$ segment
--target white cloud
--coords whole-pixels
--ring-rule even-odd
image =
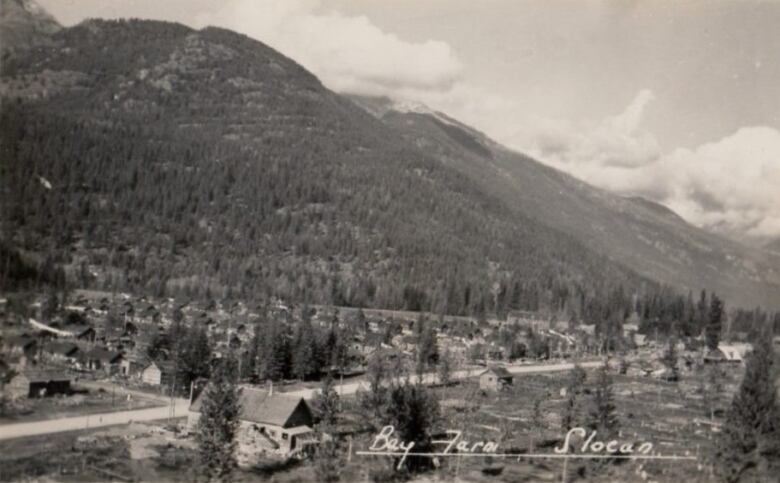
[[[486,129],[497,140],[599,187],[626,194],[639,194],[666,204],[692,223],[733,235],[761,238],[780,237],[780,131],[766,127],[746,127],[720,140],[692,149],[679,149],[663,154],[654,136],[641,127],[646,110],[652,108],[654,93],[646,89],[640,91],[620,114],[597,121],[572,121],[534,117],[520,98],[509,100],[462,79],[463,66],[449,45],[441,41],[408,42],[380,29],[364,16],[348,16],[324,9],[320,0],[228,0],[218,12],[199,17],[199,26],[216,25],[242,32],[265,43],[291,57],[318,76],[326,86],[336,91],[370,95],[381,95],[423,102],[478,128]]]
[[[658,182],[668,185],[665,201],[687,219],[694,223],[720,230],[726,233],[739,236],[743,235],[760,239],[780,236],[780,131],[769,127],[757,126],[743,128],[719,141],[705,144],[693,150],[678,149],[661,160],[654,168],[658,174]]]
[[[418,43],[407,42],[390,33],[383,32],[365,16],[346,16],[337,12],[323,12],[320,0],[289,0],[277,1],[229,0],[219,11],[198,18],[199,26],[216,25],[242,32],[267,44],[292,58],[317,75],[327,87],[337,91],[373,95],[392,95],[404,90],[422,93],[449,89],[461,74],[462,65],[448,44],[434,40]]]
[[[576,125],[566,121],[547,120],[535,123],[529,132],[515,135],[508,140],[515,147],[530,153],[539,159],[597,186],[624,194],[639,194],[667,205],[691,223],[739,238],[747,237],[761,240],[780,236],[780,131],[764,126],[744,127],[718,141],[704,144],[694,149],[678,149],[663,155],[655,138],[641,127],[643,113],[654,96],[649,90],[642,90],[621,114],[595,123],[584,122]]]

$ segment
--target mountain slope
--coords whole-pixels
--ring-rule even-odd
[[[650,278],[686,290],[710,289],[725,295],[733,303],[746,306],[759,305],[780,308],[780,257],[767,251],[752,249],[692,226],[666,208],[641,198],[625,198],[600,190],[527,157],[502,147],[477,131],[441,114],[394,104],[388,100],[352,96],[354,101],[403,135],[406,139],[444,163],[457,169],[503,200],[515,214],[533,218],[555,229],[569,234],[593,250]]]
[[[62,29],[60,24],[50,15],[33,1],[29,0],[0,0],[0,49],[4,50],[33,47],[43,45],[50,45],[52,41],[50,36]]]
[[[509,208],[501,198],[419,147],[347,99],[325,89],[311,73],[258,41],[215,27],[196,31],[177,24],[147,21],[89,21],[54,34],[52,46],[8,56],[0,80],[3,108],[0,120],[0,186],[5,206],[1,235],[26,255],[68,267],[68,277],[83,285],[173,293],[264,298],[272,294],[299,301],[427,310],[450,313],[481,313],[509,308],[552,309],[584,305],[583,298],[619,291],[651,290],[656,284],[584,246],[579,240]]]

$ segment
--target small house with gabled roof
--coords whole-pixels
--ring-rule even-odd
[[[241,386],[239,399],[240,409],[239,417],[240,425],[237,434],[237,455],[241,461],[263,453],[281,456],[288,456],[300,450],[315,439],[312,427],[314,423],[313,414],[307,402],[301,397],[295,397],[273,392],[273,387],[271,390]],[[199,419],[204,391],[190,406],[188,418],[188,427],[190,431],[197,431],[197,423]]]
[[[513,376],[505,367],[494,367],[489,367],[489,368],[479,375],[479,380],[480,390],[500,391],[513,384]]]
[[[157,386],[166,385],[171,381],[174,375],[173,365],[169,363],[151,361],[141,372],[141,381],[146,384]]]

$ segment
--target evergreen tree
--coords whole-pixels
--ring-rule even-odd
[[[174,361],[176,373],[175,383],[178,392],[183,392],[188,390],[192,382],[200,378],[208,378],[210,371],[211,353],[212,353],[207,333],[203,328],[196,327],[186,331],[175,351],[175,359]]]
[[[717,295],[713,294],[711,300],[709,315],[709,319],[706,326],[705,331],[706,341],[708,349],[712,350],[716,350],[719,344],[722,328],[722,320],[724,308],[723,303]]]
[[[291,357],[289,340],[282,326],[279,322],[273,321],[268,324],[269,334],[265,341],[265,346],[263,351],[264,359],[264,377],[273,381],[280,381],[290,375]]]
[[[436,331],[430,324],[426,324],[418,338],[417,351],[417,372],[420,377],[430,366],[435,365],[438,361],[439,357]]]
[[[714,419],[714,412],[723,392],[723,381],[724,375],[723,371],[718,364],[712,364],[708,366],[706,373],[705,388],[704,394],[711,422]]]
[[[422,384],[411,384],[407,382],[392,386],[389,395],[389,402],[386,422],[394,426],[398,437],[403,441],[416,443],[414,448],[416,452],[432,452],[432,435],[434,426],[440,415],[438,400]],[[403,468],[412,473],[428,469],[432,466],[431,458],[410,456],[405,460]]]
[[[699,334],[703,330],[705,330],[707,325],[709,321],[709,307],[707,295],[706,291],[702,289],[699,300],[696,306],[696,317]]]
[[[593,391],[592,396],[592,404],[590,414],[590,421],[589,425],[591,429],[598,431],[602,438],[614,436],[619,426],[619,422],[615,405],[612,387],[612,381],[608,371],[608,367],[605,361],[598,371],[596,386]]]
[[[667,343],[667,347],[661,359],[662,364],[667,368],[666,380],[675,382],[679,380],[679,374],[677,346],[677,339],[673,337],[669,337]]]
[[[46,298],[41,308],[41,316],[44,320],[44,322],[48,322],[59,313],[61,306],[59,299],[54,289],[52,289],[47,292]]]
[[[199,460],[202,474],[210,480],[217,481],[231,481],[231,475],[236,465],[235,457],[236,435],[239,425],[239,416],[240,410],[239,391],[235,383],[235,369],[232,361],[226,360],[221,363],[206,388],[201,398],[200,416],[198,420],[195,439],[198,445]]]
[[[541,433],[544,429],[545,423],[544,413],[542,407],[543,397],[536,397],[533,401],[530,419],[531,431],[531,442],[530,449],[533,454],[535,447],[535,441],[541,437]]]
[[[567,432],[572,428],[578,426],[581,416],[579,396],[582,391],[587,378],[587,374],[583,368],[576,363],[569,376],[569,380],[566,387],[567,391],[561,422],[563,432]]]
[[[253,331],[253,335],[246,350],[242,355],[243,359],[241,365],[241,379],[248,379],[253,382],[256,382],[258,378],[258,370],[257,366],[259,355],[259,349],[261,344],[260,333],[260,324],[255,324]]]
[[[322,381],[321,390],[315,397],[312,404],[318,413],[320,426],[326,432],[334,427],[337,423],[340,410],[340,398],[336,390],[334,380],[329,373]]]
[[[439,361],[438,368],[438,376],[440,384],[446,386],[450,384],[452,375],[452,356],[449,351],[445,351],[442,355]]]
[[[314,463],[314,470],[317,482],[329,483],[333,483],[340,480],[340,475],[343,464],[341,457],[339,442],[334,439],[330,438],[323,441],[317,446]]]
[[[294,375],[301,380],[309,380],[319,375],[321,365],[319,360],[318,347],[313,328],[310,322],[305,318],[299,325],[293,345],[293,354],[292,367]]]
[[[715,455],[716,467],[721,478],[728,482],[749,481],[753,482],[774,481],[780,473],[780,407],[778,403],[777,388],[774,380],[772,347],[768,337],[758,338],[754,349],[747,361],[744,375],[739,388],[733,399],[722,428]]]
[[[397,375],[397,367],[387,365],[387,362],[380,357],[374,356],[369,359],[366,375],[368,383],[368,390],[359,394],[359,404],[367,422],[373,426],[375,426],[385,420],[387,412],[389,386],[393,377]]]

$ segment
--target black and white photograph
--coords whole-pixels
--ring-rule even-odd
[[[0,0],[0,482],[553,483],[780,483],[780,0]]]

